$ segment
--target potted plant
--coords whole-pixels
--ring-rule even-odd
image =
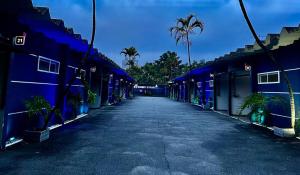
[[[90,104],[92,104],[96,102],[97,94],[92,91],[89,89],[88,90],[88,95],[87,102]]]
[[[197,96],[193,97],[192,103],[196,105],[200,104],[199,103],[199,98],[200,97]]]
[[[274,105],[282,104],[286,104],[286,99],[280,96],[270,96],[272,97],[265,96],[259,93],[254,93],[246,98],[245,102],[243,103],[241,107],[240,114],[246,109],[251,109],[251,111],[248,115],[252,123],[257,123],[263,125],[267,125],[267,126],[271,125],[270,110],[269,112],[268,104],[272,103]]]
[[[79,113],[80,115],[80,106],[83,105],[83,100],[80,93],[75,94],[73,93],[69,93],[67,96],[67,103],[70,105],[71,109],[71,114],[73,118],[76,118]]]
[[[24,139],[30,142],[41,142],[46,140],[49,138],[49,134],[50,132],[49,128],[43,129],[43,125],[47,120],[52,109],[50,104],[44,97],[40,96],[35,96],[31,99],[25,101],[25,106],[28,113],[29,124],[30,123],[29,129],[24,131]],[[54,116],[62,118],[61,113],[59,109],[58,109],[54,111]],[[40,127],[40,122],[42,119],[42,124]]]

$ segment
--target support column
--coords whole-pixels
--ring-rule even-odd
[[[6,136],[7,118],[8,117],[6,113],[5,115],[5,111],[7,96],[7,89],[9,73],[9,67],[10,63],[9,63],[11,59],[8,58],[11,56],[7,53],[1,53],[0,66],[0,108],[0,135],[1,145],[0,143],[1,149],[5,149],[7,139]]]
[[[112,104],[113,102],[113,74],[111,74],[109,75],[108,88],[108,104]]]
[[[228,115],[232,115],[232,82],[233,84],[232,79],[234,75],[233,76],[232,72],[228,72]]]

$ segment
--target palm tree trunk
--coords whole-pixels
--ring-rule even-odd
[[[92,32],[91,41],[86,53],[85,54],[83,58],[82,58],[78,69],[77,70],[68,82],[68,85],[62,94],[57,101],[54,107],[51,111],[46,120],[43,127],[44,131],[48,126],[48,124],[51,120],[52,116],[53,116],[55,111],[60,108],[64,101],[64,98],[70,91],[71,86],[73,85],[76,79],[77,76],[81,74],[81,71],[80,71],[83,67],[85,63],[88,58],[93,47],[95,37],[96,29],[96,0],[92,0],[93,13],[92,20]],[[61,118],[62,119],[62,123],[64,123],[63,119]]]
[[[270,60],[274,63],[283,75],[284,80],[287,85],[288,90],[289,92],[291,116],[291,125],[293,129],[295,126],[295,114],[296,116],[295,107],[295,101],[292,86],[289,79],[287,74],[284,70],[282,66],[278,63],[274,56],[268,48],[264,46],[264,45],[258,37],[252,24],[248,16],[245,8],[243,2],[243,0],[239,0],[240,6],[243,13],[245,19],[249,27],[249,28],[257,43],[264,51],[267,55]]]
[[[191,62],[190,47],[189,34],[187,34],[187,44],[188,58],[189,69],[189,73],[191,72]],[[188,98],[188,102],[191,102],[190,95],[190,76],[188,73],[188,77],[187,77],[188,79],[187,84]]]

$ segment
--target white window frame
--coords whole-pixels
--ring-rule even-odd
[[[84,72],[84,76],[83,74],[84,80],[86,76],[86,70],[82,69],[81,68],[79,77],[76,77],[77,79],[81,79],[81,75],[83,71]],[[78,68],[74,70],[76,71],[74,72],[76,72]]]
[[[209,83],[209,87],[214,87],[214,80],[209,80],[208,83]]]
[[[38,63],[37,70],[38,72],[42,72],[47,73],[54,74],[58,75],[60,72],[60,62],[52,59],[50,59],[46,57],[42,56],[38,56]],[[41,70],[40,67],[40,61],[41,59],[49,61],[49,66],[48,71],[45,70]],[[58,71],[56,72],[51,71],[51,64],[53,63],[57,63],[58,65]]]
[[[257,76],[257,80],[259,85],[268,84],[279,84],[280,82],[280,71],[270,71],[272,72],[268,72],[258,73]],[[276,82],[269,82],[269,74],[275,74],[275,72],[278,76],[278,81]],[[267,77],[267,82],[261,82],[261,77],[262,75],[266,75]]]
[[[75,74],[78,68],[73,66],[68,65],[68,67],[74,69],[74,72]],[[84,72],[84,77],[86,77],[86,70],[82,69],[80,71],[80,75],[81,75],[82,72]],[[80,79],[81,79],[81,76],[78,76],[78,77],[75,78]]]
[[[202,82],[197,82],[197,86],[198,88],[202,88]]]

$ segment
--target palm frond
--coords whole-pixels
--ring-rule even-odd
[[[185,25],[190,26],[190,24],[193,18],[196,18],[197,21],[197,19],[196,15],[192,14],[191,14],[186,18],[186,22],[187,24]]]
[[[203,22],[202,22],[198,20],[194,21],[190,26],[191,31],[192,31],[197,28],[199,28],[201,32],[204,30],[204,26]]]
[[[182,27],[187,26],[187,20],[183,18],[179,18],[178,20],[177,18],[177,22],[176,26],[178,27]]]

